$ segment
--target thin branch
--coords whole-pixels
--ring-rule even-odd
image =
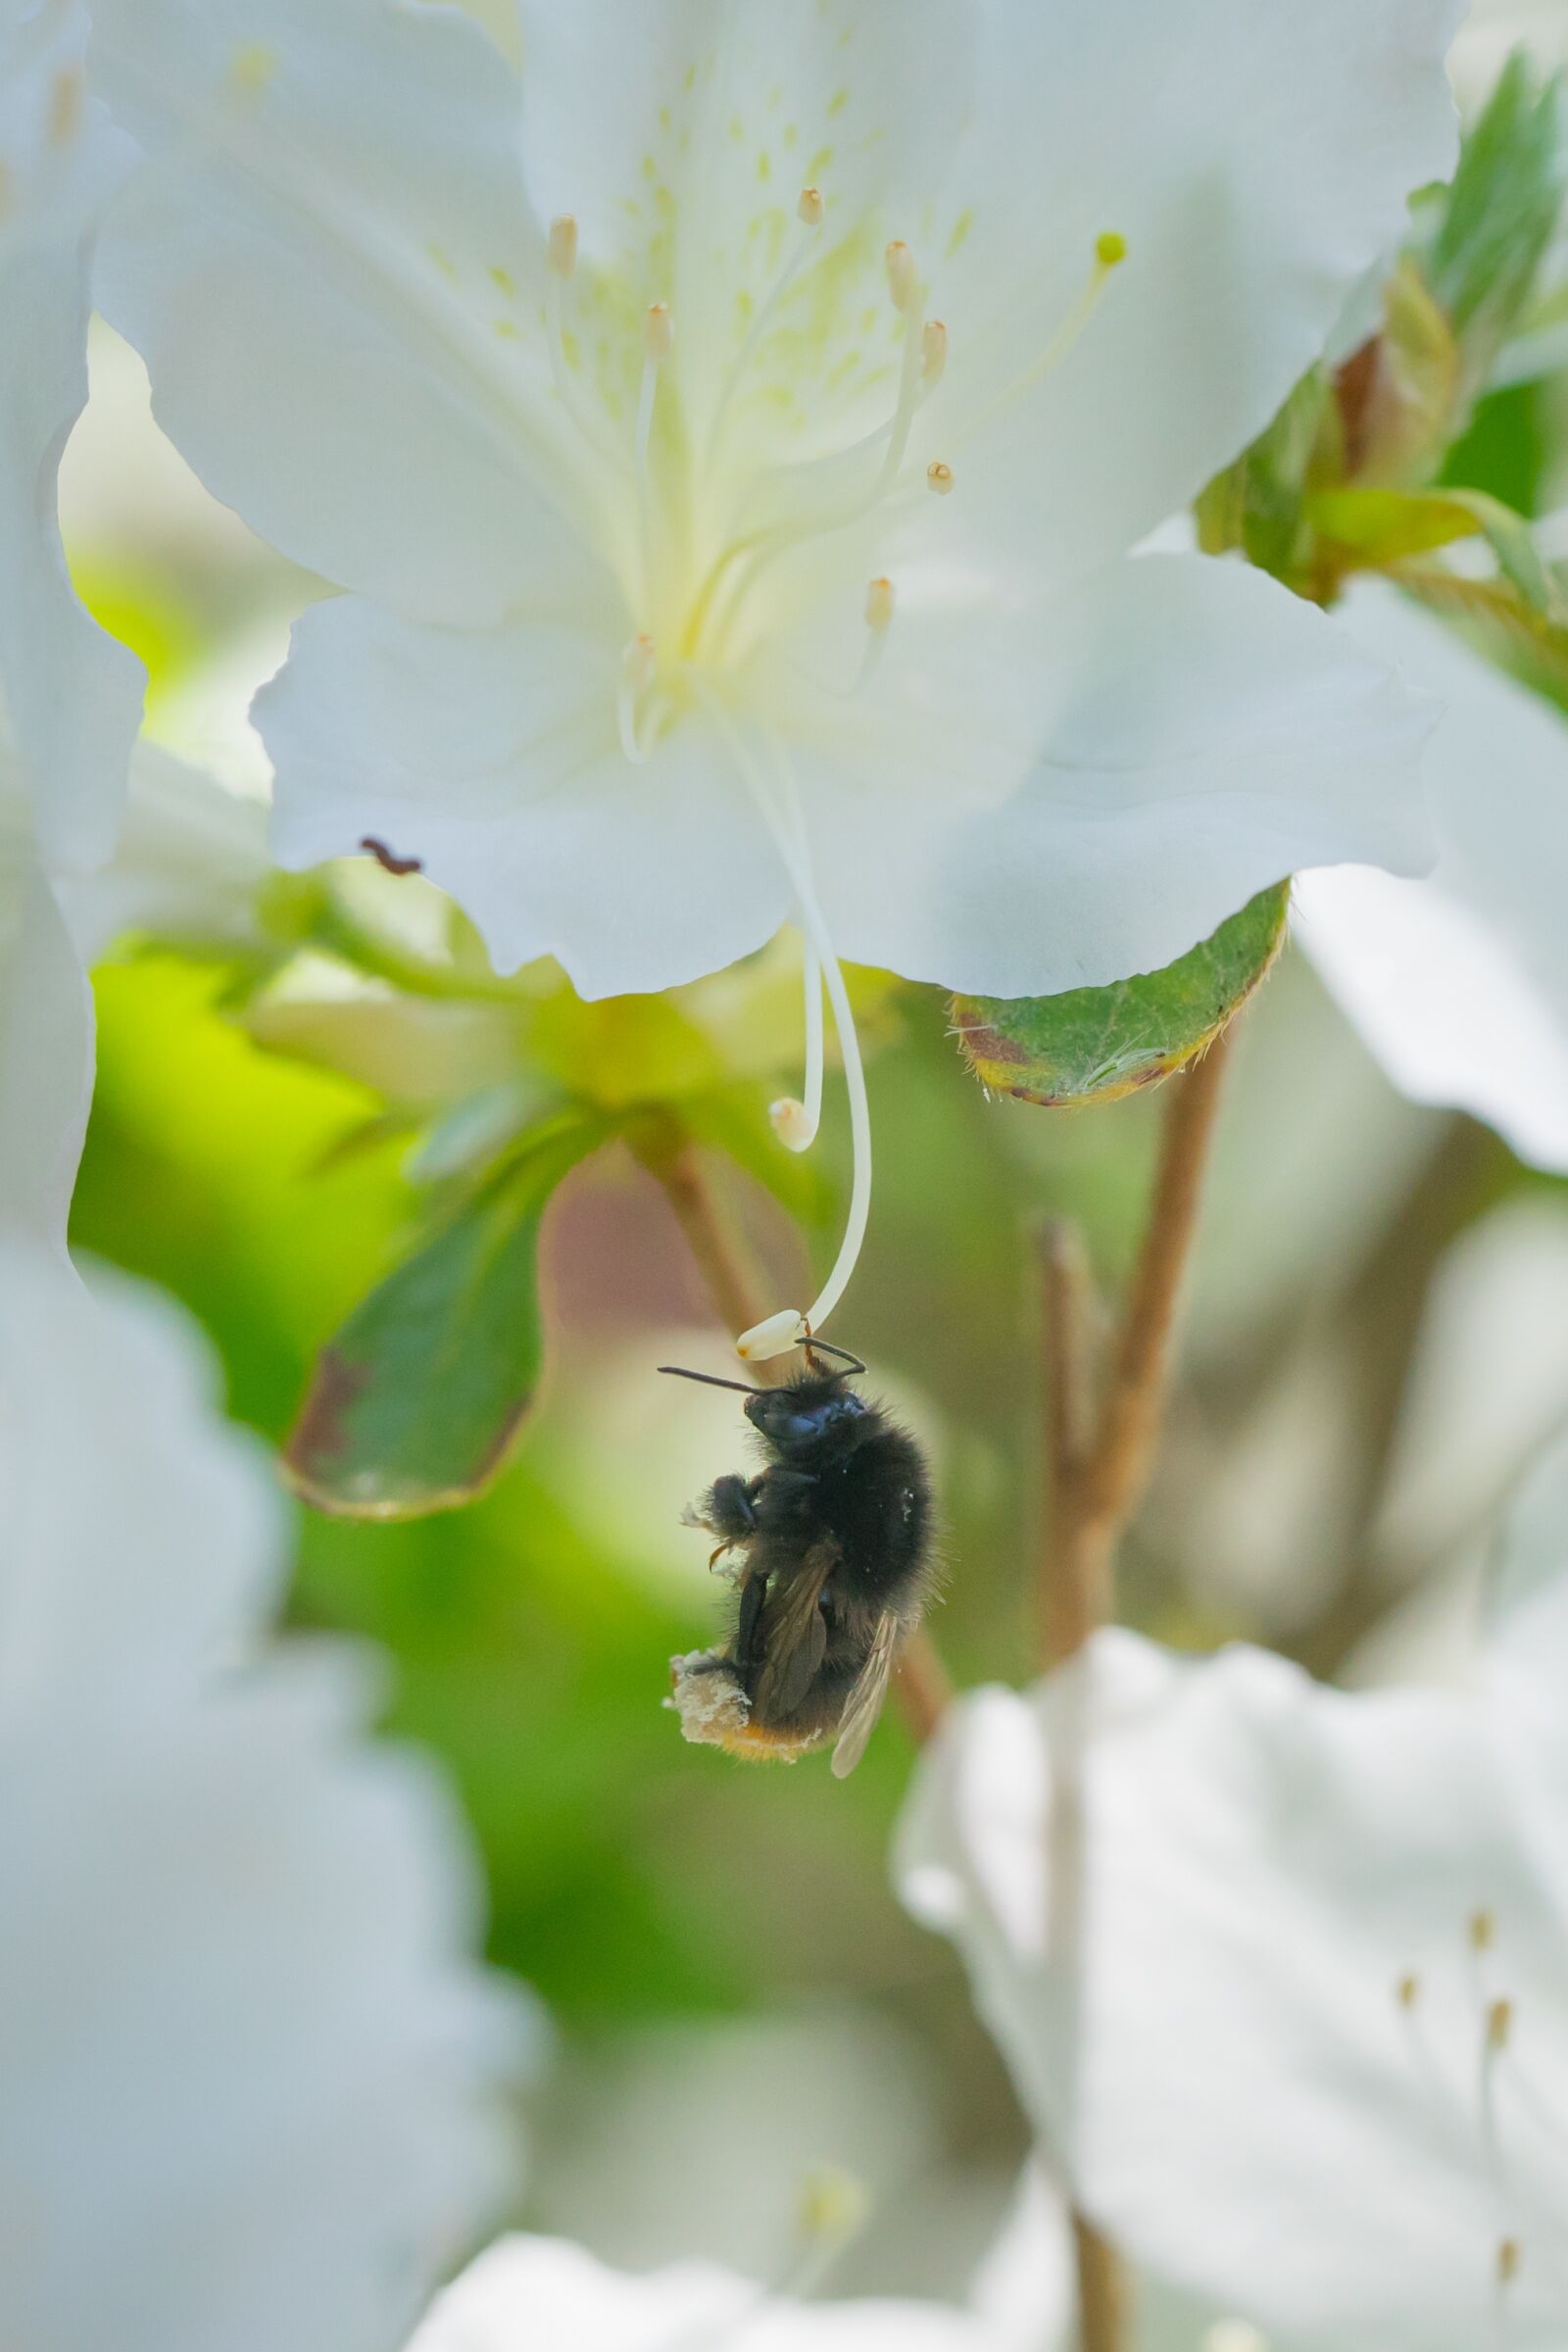
[[[648,1163],[661,1182],[718,1316],[733,1337],[747,1331],[769,1311],[765,1287],[760,1267],[734,1218],[713,1186],[698,1148],[686,1141],[673,1150],[649,1157]]]
[[[1222,1038],[1195,1067],[1173,1082],[1148,1224],[1118,1332],[1108,1394],[1097,1416],[1094,1374],[1095,1296],[1081,1233],[1071,1222],[1053,1223],[1042,1238],[1047,1394],[1046,1432],[1054,1499],[1053,1535],[1041,1562],[1040,1616],[1047,1661],[1060,1666],[1074,1660],[1112,1612],[1114,1556],[1120,1537],[1148,1483],[1168,1394],[1172,1333],[1191,1249],[1227,1050]],[[1079,2051],[1086,1885],[1083,1763],[1088,1693],[1079,1678],[1068,1678],[1055,1688],[1049,1721],[1052,1778],[1050,1945],[1071,1999],[1070,2047]],[[1071,2217],[1081,2352],[1122,2352],[1125,2337],[1123,2285],[1118,2256],[1085,2214],[1074,2207]]]
[[[1230,1047],[1228,1034],[1217,1039],[1200,1060],[1172,1081],[1160,1158],[1148,1225],[1119,1331],[1107,1399],[1079,1488],[1084,1572],[1107,1585],[1116,1544],[1148,1485],[1168,1395],[1171,1346],[1180,1296],[1196,1229],[1204,1173]]]
[[[646,1148],[640,1155],[663,1188],[719,1316],[734,1336],[751,1328],[770,1311],[769,1295],[751,1248],[716,1193],[703,1153],[687,1140],[672,1149]],[[917,1747],[933,1734],[952,1696],[952,1683],[928,1634],[922,1628],[905,1641],[893,1688],[906,1730]],[[763,1380],[786,1378],[787,1358],[754,1367]]]
[[[1076,1655],[1109,1611],[1108,1576],[1087,1557],[1083,1542],[1083,1480],[1095,1430],[1094,1327],[1097,1302],[1081,1229],[1070,1220],[1052,1220],[1041,1233],[1046,1366],[1046,1440],[1053,1502],[1051,1542],[1041,1549],[1039,1622],[1047,1663],[1058,1663]]]

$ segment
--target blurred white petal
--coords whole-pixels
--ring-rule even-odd
[[[1562,919],[1561,885],[1568,863],[1568,719],[1384,583],[1364,583],[1343,605],[1344,623],[1374,653],[1446,707],[1422,762],[1440,858],[1428,879],[1414,883],[1363,868],[1303,876],[1297,900],[1298,932],[1327,983],[1397,1086],[1418,1101],[1467,1109],[1494,1126],[1523,1157],[1546,1168],[1568,1172],[1568,927]]]
[[[392,2352],[433,2281],[494,2212],[508,2180],[497,2097],[519,2050],[514,2008],[471,1964],[477,1898],[467,1847],[446,1795],[415,1758],[368,1741],[362,1660],[332,1646],[267,1642],[283,1573],[284,1513],[257,1447],[217,1418],[211,1365],[172,1307],[122,1290],[96,1298],[43,1254],[9,1244],[0,1256],[0,1492],[8,1534],[0,1576],[0,1758],[12,1793],[0,1821],[0,2297],[7,2343],[34,2352]]]
[[[1070,1676],[1027,1697],[993,1690],[963,1701],[923,1759],[898,1842],[899,1884],[914,1914],[956,1939],[1036,2125],[1069,2158],[1083,2202],[1120,2243],[1161,2278],[1245,2316],[1298,2352],[1340,2352],[1347,2343],[1462,2352],[1491,2339],[1502,2244],[1522,2249],[1505,2304],[1509,2345],[1544,2352],[1568,2329],[1568,2265],[1562,2249],[1559,2152],[1568,2110],[1568,1844],[1560,1829],[1568,1784],[1560,1695],[1568,1666],[1568,1466],[1557,1452],[1520,1502],[1514,1578],[1474,1690],[1334,1693],[1264,1653],[1233,1648],[1204,1663],[1175,1660],[1125,1632],[1101,1635],[1087,1657],[1086,1852],[1081,2023],[1051,1943],[1049,1727],[1074,1700]],[[1512,2003],[1494,2038],[1491,2004]]]
[[[933,2303],[870,2299],[835,2304],[799,2303],[714,2265],[687,2262],[637,2276],[611,2270],[580,2247],[563,2239],[517,2236],[499,2240],[437,2301],[408,2352],[1018,2352],[1014,2343],[971,2314]]]

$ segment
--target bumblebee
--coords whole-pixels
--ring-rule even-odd
[[[787,1385],[763,1390],[668,1365],[660,1371],[745,1394],[745,1412],[769,1457],[758,1475],[724,1474],[684,1515],[718,1539],[710,1566],[723,1562],[737,1589],[732,1628],[724,1647],[675,1659],[674,1704],[686,1738],[751,1757],[789,1761],[833,1738],[833,1774],[845,1778],[860,1760],[880,1713],[901,1643],[919,1622],[934,1588],[931,1481],[920,1447],[882,1408],[849,1385],[867,1368],[849,1352],[813,1340],[804,1343],[805,1369]]]

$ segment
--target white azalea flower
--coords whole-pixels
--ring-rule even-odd
[[[261,1452],[217,1418],[210,1366],[173,1311],[144,1296],[90,1297],[49,1253],[12,1241],[0,1246],[0,1773],[10,1790],[0,1816],[0,2302],[7,2347],[34,2352],[391,2352],[441,2272],[493,2213],[507,2178],[492,2098],[515,2057],[514,2017],[469,1963],[475,1905],[470,1864],[445,1796],[414,1759],[365,1740],[366,1682],[359,1660],[325,1645],[264,1646],[287,1560],[282,1504]]]
[[[1352,590],[1342,609],[1347,627],[1417,688],[1441,696],[1447,708],[1425,753],[1424,769],[1440,858],[1429,878],[1415,882],[1360,866],[1305,876],[1296,892],[1298,931],[1326,983],[1396,1085],[1416,1101],[1466,1109],[1494,1126],[1523,1157],[1544,1168],[1568,1172],[1568,929],[1562,920],[1561,882],[1568,869],[1568,720],[1549,703],[1508,677],[1386,583],[1366,582]]]
[[[51,885],[57,876],[89,872],[108,856],[118,833],[141,693],[139,664],[91,622],[72,592],[55,516],[55,474],[67,435],[86,397],[87,252],[94,224],[134,152],[84,86],[85,11],[68,0],[0,0],[0,1098],[24,1107],[0,1130],[0,1217],[60,1241],[91,1086],[91,1000]]]
[[[1468,2352],[1492,2343],[1544,2352],[1568,2336],[1568,2245],[1561,2151],[1568,2119],[1568,1750],[1561,1696],[1568,1655],[1568,1445],[1547,1457],[1519,1506],[1498,1618],[1473,1689],[1347,1695],[1316,1686],[1280,1660],[1240,1646],[1203,1663],[1178,1660],[1126,1632],[1102,1633],[1088,1653],[1086,1690],[1061,1681],[1027,1697],[991,1690],[963,1703],[928,1752],[900,1834],[897,1872],[908,1907],[961,1944],[982,2005],[1042,2132],[1068,2155],[1085,2206],[1139,2261],[1300,2352],[1374,2343],[1390,2352]],[[1051,1951],[1048,1748],[1077,1696],[1087,1698],[1082,1982],[1075,1996]]]
[[[113,244],[104,306],[149,360],[160,418],[215,491],[286,552],[354,593],[311,612],[258,715],[277,768],[279,855],[299,864],[383,839],[458,896],[506,968],[550,950],[586,995],[662,988],[755,950],[793,911],[808,933],[806,1102],[779,1105],[780,1136],[803,1150],[818,1122],[823,983],[843,1038],[858,1162],[845,1250],[811,1317],[841,1295],[867,1213],[870,1136],[839,954],[956,987],[1015,995],[1106,981],[1176,956],[1260,886],[1299,867],[1354,857],[1411,871],[1425,855],[1410,785],[1425,713],[1332,627],[1264,579],[1200,561],[1124,563],[1124,553],[1259,429],[1322,344],[1349,285],[1400,227],[1407,189],[1448,169],[1453,131],[1441,64],[1456,0],[829,0],[784,9],[756,0],[522,0],[523,81],[467,17],[393,0],[101,0],[96,71],[150,158]],[[753,1350],[800,1332],[791,1312]]]

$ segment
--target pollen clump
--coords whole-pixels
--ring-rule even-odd
[[[928,466],[926,477],[928,486],[932,492],[941,497],[949,496],[954,487],[954,476],[951,466],[940,460]]]
[[[55,76],[51,91],[48,134],[54,145],[65,146],[75,137],[81,125],[85,95],[82,75],[77,68],[70,67],[61,70]]]
[[[1114,269],[1126,260],[1128,251],[1127,239],[1118,232],[1107,231],[1101,234],[1096,241],[1095,251],[1097,261],[1102,269]]]
[[[265,90],[275,75],[278,64],[277,52],[267,44],[258,42],[245,45],[236,50],[230,64],[229,78],[234,87],[250,95],[258,95]]]

